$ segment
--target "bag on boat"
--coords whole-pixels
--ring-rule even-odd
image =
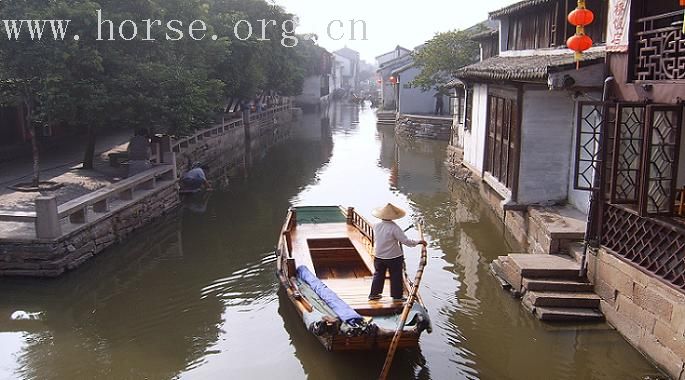
[[[353,309],[334,292],[331,290],[305,266],[299,266],[297,269],[297,275],[299,279],[307,284],[333,311],[344,322],[353,325],[363,322],[363,317]]]

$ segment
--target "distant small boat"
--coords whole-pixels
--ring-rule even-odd
[[[277,274],[290,302],[294,305],[308,330],[330,351],[358,351],[388,348],[397,329],[404,304],[393,300],[389,295],[390,285],[387,279],[382,300],[376,301],[368,300],[374,268],[373,261],[373,230],[371,225],[352,208],[346,209],[336,206],[292,207],[288,213],[282,229],[277,250]],[[427,310],[419,296],[410,311],[398,346],[404,348],[416,347],[423,331],[431,332],[431,325]],[[405,272],[405,294],[411,287],[410,280]]]

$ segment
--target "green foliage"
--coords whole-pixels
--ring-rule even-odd
[[[425,90],[429,90],[447,82],[452,79],[454,74],[458,69],[478,61],[480,53],[479,44],[471,39],[471,36],[479,32],[481,30],[465,31],[454,31],[436,34],[431,40],[427,42],[423,48],[414,53],[414,61],[416,66],[422,69],[422,72],[410,83],[414,86],[420,87]]]
[[[26,32],[19,41],[0,38],[0,104],[24,103],[31,111],[29,117],[31,126],[53,123],[92,128],[150,128],[157,132],[184,134],[206,126],[214,120],[228,97],[250,98],[264,91],[276,91],[283,95],[299,94],[310,63],[300,47],[290,48],[282,46],[282,23],[295,17],[279,7],[263,0],[97,0],[57,0],[0,1],[0,19],[71,19],[66,41],[55,41],[48,27],[42,41],[31,40]],[[145,41],[145,19],[162,20],[162,26],[170,19],[183,20],[185,32],[190,21],[203,20],[207,25],[207,36],[222,36],[216,40],[206,37],[198,42],[187,35],[178,42],[165,39],[166,28],[153,29],[153,41]],[[103,18],[113,21],[115,41],[97,41],[98,22],[96,12],[102,10]],[[118,27],[123,20],[132,20],[138,23],[138,39],[124,42],[118,34]],[[254,36],[244,41],[235,37],[233,27],[241,19],[251,21]],[[267,40],[262,40],[260,19],[275,20],[277,24],[266,27]],[[104,38],[109,38],[109,26],[103,26]],[[73,40],[74,33],[82,37],[77,41]]]

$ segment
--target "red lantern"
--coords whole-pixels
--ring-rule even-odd
[[[390,76],[389,78],[389,82],[390,81],[392,85],[396,85],[397,83],[397,78],[394,76]]]
[[[588,36],[584,34],[579,34],[581,35],[575,34],[577,35],[571,36],[567,41],[567,47],[577,53],[581,53],[586,50],[592,47],[593,43],[592,39]]]
[[[593,12],[585,8],[577,8],[568,15],[568,19],[569,23],[575,26],[586,26],[590,24],[594,21],[594,16]],[[681,0],[681,1],[685,1],[685,0]]]
[[[586,0],[578,0],[577,8],[568,15],[568,20],[572,25],[576,26],[576,34],[567,40],[567,47],[575,52],[575,60],[577,64],[578,69],[582,58],[582,53],[586,50],[592,47],[593,42],[591,38],[585,34],[585,26],[593,22],[594,18],[594,14],[590,10],[586,9]]]

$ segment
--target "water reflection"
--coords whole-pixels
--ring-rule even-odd
[[[395,139],[392,129],[376,128],[373,112],[355,106],[335,105],[321,114],[305,114],[289,128],[263,135],[241,153],[246,170],[233,172],[230,186],[203,199],[200,210],[184,209],[140,233],[136,238],[108,251],[61,279],[50,281],[0,279],[0,357],[0,378],[200,378],[373,379],[380,373],[384,354],[327,354],[305,328],[296,313],[280,292],[274,274],[273,248],[285,212],[291,204],[333,204],[352,205],[369,218],[371,208],[391,200],[425,221],[425,230],[430,239],[429,260],[421,293],[434,321],[434,332],[422,336],[420,349],[399,352],[390,376],[394,379],[515,379],[636,378],[656,371],[617,334],[603,325],[562,328],[541,324],[506,294],[488,272],[488,264],[497,256],[518,248],[507,236],[499,221],[480,200],[477,187],[450,179],[443,168],[444,143]],[[8,316],[16,310],[45,313],[41,321],[11,321]],[[407,250],[407,266],[413,273],[418,261],[417,250]]]

